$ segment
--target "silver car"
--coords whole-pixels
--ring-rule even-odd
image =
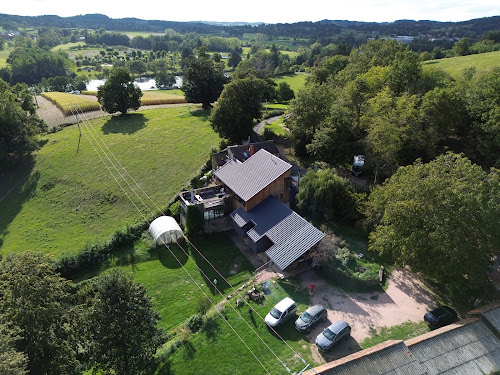
[[[325,321],[327,317],[327,310],[321,305],[314,305],[306,310],[295,322],[295,326],[298,331],[303,332],[309,332],[312,328],[315,325],[321,321]]]
[[[341,320],[336,322],[332,324],[321,333],[317,337],[315,341],[316,344],[320,350],[327,350],[334,346],[338,342],[345,339],[349,338],[351,332],[351,328],[347,322]]]

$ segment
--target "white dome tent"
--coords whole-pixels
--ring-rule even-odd
[[[150,233],[154,239],[157,245],[168,244],[175,242],[179,239],[184,237],[183,232],[178,224],[174,218],[170,216],[161,216],[152,221],[149,228]]]

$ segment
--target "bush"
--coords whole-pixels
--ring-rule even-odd
[[[204,220],[203,215],[195,206],[191,205],[187,207],[186,218],[186,236],[196,238],[203,232],[203,228]]]
[[[194,315],[193,315],[188,319],[184,325],[188,329],[192,332],[194,333],[199,331],[202,327],[204,322],[203,323],[203,318],[200,314],[196,314]]]

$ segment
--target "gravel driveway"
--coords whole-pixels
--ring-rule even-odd
[[[435,305],[435,300],[417,276],[404,269],[398,269],[393,272],[388,280],[388,289],[384,292],[362,293],[347,293],[316,277],[314,271],[307,271],[299,275],[302,287],[308,289],[311,282],[315,283],[314,295],[312,299],[312,304],[321,304],[328,309],[328,322],[321,323],[307,335],[312,344],[319,333],[330,324],[338,320],[344,320],[350,324],[352,328],[351,337],[345,342],[341,343],[328,352],[319,352],[315,345],[311,345],[312,355],[317,362],[323,363],[332,361],[360,350],[359,343],[370,336],[370,329],[376,329],[398,325],[408,321],[417,322],[422,321],[424,313]]]

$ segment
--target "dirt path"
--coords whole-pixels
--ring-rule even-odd
[[[332,323],[338,320],[344,320],[350,324],[352,328],[351,338],[332,350],[325,353],[319,352],[315,345],[311,344],[313,358],[318,362],[322,363],[332,361],[357,351],[361,348],[358,344],[371,335],[369,330],[398,325],[408,321],[417,322],[422,321],[424,313],[434,305],[435,301],[418,277],[406,270],[395,270],[389,278],[387,292],[361,293],[346,293],[328,284],[323,280],[316,278],[314,271],[308,271],[301,274],[299,278],[303,287],[308,289],[311,282],[315,283],[314,295],[312,299],[312,304],[321,304],[328,309],[328,321]],[[314,344],[315,337],[330,323],[325,322],[317,326],[308,336],[310,342]]]
[[[57,126],[72,124],[76,123],[75,116],[65,116],[61,110],[53,103],[41,96],[35,96],[39,107],[37,110],[37,115],[45,121],[50,129]],[[183,103],[181,104],[165,104],[159,105],[141,106],[138,111],[161,108],[180,106],[194,105],[191,103]],[[108,116],[110,114],[101,110],[96,110],[98,111],[87,112],[83,115],[86,120],[99,117]],[[83,95],[81,96],[97,102],[97,97],[92,95]]]

